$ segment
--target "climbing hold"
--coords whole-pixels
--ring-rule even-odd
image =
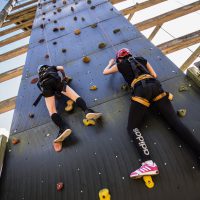
[[[64,0],[63,3],[65,5],[68,3]]]
[[[57,28],[53,28],[53,32],[56,32],[60,30]]]
[[[178,90],[180,91],[178,92],[187,91],[188,91],[188,87],[184,85],[181,85]]]
[[[96,85],[92,85],[91,87],[90,85],[90,90],[97,90],[97,86]]]
[[[37,42],[42,43],[46,40],[42,39],[41,39]]]
[[[42,18],[42,20],[45,20],[45,18]]]
[[[186,115],[187,111],[186,109],[180,109],[177,111],[177,115],[180,117],[184,117]]]
[[[85,63],[89,63],[91,59],[89,58],[91,57],[85,56],[82,58],[82,61]]]
[[[109,190],[106,188],[99,191],[99,199],[102,200],[111,200],[111,195],[109,194]]]
[[[67,50],[66,49],[62,49],[62,52],[65,53],[66,53]]]
[[[18,138],[13,138],[12,140],[12,144],[15,145],[21,142],[20,141]]]
[[[113,32],[115,34],[121,31],[120,29],[114,29]]]
[[[143,176],[143,181],[144,179],[145,185],[149,188],[153,188],[154,187],[154,183],[151,176]]]
[[[57,23],[57,20],[52,21],[55,23]]]
[[[54,40],[53,45],[56,45],[58,43],[55,41]]]
[[[111,8],[110,7],[110,11],[113,11],[115,9]]]
[[[126,84],[124,84],[121,86],[121,90],[127,91],[129,88],[130,87]]]
[[[97,7],[94,6],[91,6],[90,9],[93,10]]]
[[[45,11],[44,13],[43,11],[42,15],[46,15]]]
[[[83,21],[85,21],[85,18],[83,17],[80,19]]]
[[[91,0],[87,0],[87,3],[90,4],[93,2]]]
[[[61,8],[57,8],[57,12],[61,12],[63,10]]]
[[[74,12],[74,8],[72,7],[71,6],[71,11]]]
[[[47,55],[46,53],[45,58],[48,59],[49,57],[48,53]]]
[[[38,82],[38,78],[34,78],[31,80],[31,84],[34,84]]]
[[[63,30],[65,30],[65,28],[66,27],[62,26],[60,28],[61,32]]]
[[[52,7],[56,8],[56,5],[55,5]]]
[[[56,3],[56,0],[52,0],[52,3]]]
[[[91,28],[96,28],[97,27],[97,23],[90,25]]]
[[[106,47],[106,43],[101,43],[97,46],[101,49],[102,49]]]
[[[76,35],[79,35],[81,33],[80,29],[78,29],[74,31],[75,36]]]
[[[77,3],[79,2],[75,2],[75,5],[79,4]]]
[[[50,19],[47,20],[50,21]]]
[[[67,106],[65,107],[65,111],[69,112],[73,110],[74,106],[73,108],[74,102],[71,100],[69,100],[66,102]]]
[[[58,13],[54,12],[52,13],[55,15]]]
[[[62,182],[58,182],[60,183],[57,183],[57,191],[61,191],[63,189],[64,185]]]
[[[86,126],[95,126],[96,123],[95,120],[91,119],[90,120],[86,119],[83,119],[83,124]]]
[[[74,20],[75,21],[77,21],[77,17],[75,15]]]
[[[40,25],[41,29],[44,29],[46,27],[44,26],[46,25],[42,24]]]
[[[34,118],[34,114],[33,113],[29,113],[29,118]]]

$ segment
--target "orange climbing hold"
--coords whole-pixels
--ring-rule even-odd
[[[81,33],[80,29],[78,29],[74,31],[75,36],[76,35],[79,35]]]
[[[84,56],[82,59],[83,62],[85,63],[89,63],[91,59],[87,56]]]
[[[65,107],[65,111],[69,112],[73,110],[73,106],[74,102],[71,100],[69,100],[66,102],[67,106]]]
[[[92,85],[91,87],[90,85],[90,90],[97,90],[97,86],[96,85]]]
[[[21,142],[20,141],[18,138],[13,138],[12,140],[12,144],[15,145]]]

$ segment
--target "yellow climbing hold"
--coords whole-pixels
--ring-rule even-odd
[[[109,190],[106,188],[99,191],[99,199],[102,200],[111,200],[111,195],[109,194]]]
[[[76,35],[79,35],[81,33],[80,29],[78,29],[74,31],[75,36]]]
[[[144,179],[145,185],[149,188],[153,188],[154,187],[154,183],[151,176],[143,176],[143,181]]]
[[[65,107],[65,111],[69,112],[73,110],[73,106],[74,102],[71,100],[69,100],[66,102],[67,106]]]
[[[90,85],[90,90],[97,90],[97,86],[96,85],[92,85],[91,87]]]
[[[95,126],[96,123],[95,120],[90,119],[92,120],[84,119],[83,120],[83,124],[86,126]]]
[[[87,56],[84,56],[82,59],[83,62],[85,63],[89,63],[91,59]]]

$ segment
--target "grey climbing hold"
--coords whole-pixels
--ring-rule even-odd
[[[115,34],[121,31],[120,29],[117,29],[113,30],[113,33]]]
[[[185,85],[181,85],[178,90],[180,91],[178,92],[187,91],[188,91],[188,87]]]

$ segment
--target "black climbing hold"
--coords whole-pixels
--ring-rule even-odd
[[[45,20],[45,18],[42,18],[42,20]]]
[[[93,10],[97,7],[94,6],[91,6],[90,9]]]
[[[119,30],[121,29],[114,29],[113,32],[115,34],[121,31]]]
[[[56,45],[58,43],[55,41],[54,40],[53,45]]]
[[[83,21],[85,21],[85,18],[83,17],[80,19]]]
[[[110,11],[113,11],[115,9],[111,8]]]
[[[47,20],[50,21],[50,19]]]
[[[48,59],[49,57],[48,53],[47,55],[46,53],[45,58]]]
[[[42,43],[46,40],[45,39],[41,39],[37,42]]]
[[[34,118],[34,114],[33,113],[29,113],[29,118]]]
[[[66,53],[67,50],[66,49],[62,49],[62,52],[65,53]]]
[[[72,7],[71,6],[71,11],[74,12],[74,8]]]
[[[40,25],[41,29],[44,29],[45,26],[46,25],[42,24]]]
[[[42,15],[45,15],[47,13],[43,12]]]
[[[77,17],[75,15],[74,20],[75,21],[77,21]]]
[[[52,13],[55,15],[58,13],[54,12]]]
[[[87,0],[87,3],[90,4],[93,2],[91,0]]]
[[[57,28],[53,28],[53,32],[56,32],[60,30]]]
[[[57,20],[52,21],[55,23],[57,23]]]

